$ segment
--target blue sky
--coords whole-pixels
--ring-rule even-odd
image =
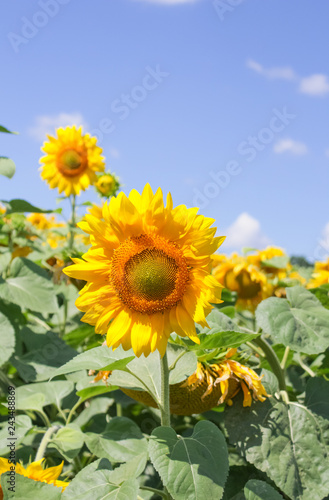
[[[308,0],[194,0],[100,0],[93,2],[86,0],[18,0],[1,4],[1,36],[0,123],[19,132],[19,136],[0,135],[0,153],[16,160],[17,172],[13,179],[1,178],[1,199],[23,198],[44,208],[55,207],[57,194],[40,179],[38,169],[40,149],[46,133],[70,122],[84,123],[85,130],[97,134],[109,168],[120,177],[127,193],[133,188],[141,190],[146,182],[172,192],[175,204],[199,205],[202,214],[216,218],[219,234],[227,234],[226,251],[246,246],[262,246],[271,243],[281,246],[291,253],[319,259],[329,252],[328,170],[329,162],[328,104],[329,100],[328,24],[329,4],[322,1],[313,6]],[[92,189],[80,196],[81,201],[97,199]]]

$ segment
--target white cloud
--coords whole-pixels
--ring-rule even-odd
[[[300,82],[299,88],[299,92],[315,96],[323,96],[329,92],[329,80],[327,76],[323,74],[315,74],[308,77],[302,78]]]
[[[74,125],[78,126],[82,125],[85,132],[88,128],[88,126],[82,115],[77,112],[75,113],[61,113],[57,115],[47,115],[37,116],[35,119],[35,124],[28,129],[27,131],[29,135],[39,142],[46,140],[46,135],[54,135],[57,128],[69,126]]]
[[[290,66],[266,68],[259,63],[249,58],[246,62],[247,67],[264,76],[269,79],[295,80],[297,76],[294,71]]]
[[[279,140],[274,144],[273,151],[278,154],[283,154],[281,153],[289,152],[293,154],[294,155],[303,155],[307,153],[308,151],[307,147],[304,143],[288,138],[284,138]]]
[[[278,79],[290,81],[297,81],[299,85],[298,90],[299,92],[313,96],[323,96],[329,93],[329,79],[327,75],[323,74],[314,74],[307,77],[301,77],[296,74],[292,67],[288,66],[266,68],[255,60],[249,58],[246,62],[246,66],[261,75],[269,79]]]
[[[245,212],[238,216],[236,220],[222,233],[226,235],[226,239],[223,245],[225,251],[225,247],[239,251],[244,247],[262,248],[265,247],[271,243],[268,237],[263,232],[260,225],[260,222],[247,213]]]

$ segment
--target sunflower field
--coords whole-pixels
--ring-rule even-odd
[[[1,337],[0,498],[23,500],[201,500],[321,500],[329,497],[329,261],[310,263],[301,258],[289,258],[281,248],[247,249],[230,256],[221,253],[222,237],[214,219],[201,215],[197,209],[174,204],[170,193],[164,196],[160,188],[155,191],[146,183],[142,192],[125,193],[117,176],[108,170],[96,139],[78,127],[59,128],[42,146],[40,175],[50,189],[58,190],[63,207],[70,206],[70,218],[65,221],[60,208],[45,210],[21,199],[2,200],[0,220],[0,333]],[[79,203],[79,193],[96,188],[100,204]],[[0,158],[0,174],[12,178],[16,169],[10,158]],[[7,135],[10,131],[1,125],[0,132]]]

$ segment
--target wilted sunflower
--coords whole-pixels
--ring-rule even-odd
[[[64,460],[60,465],[53,467],[46,468],[44,469],[41,464],[44,460],[44,458],[38,461],[33,462],[25,468],[17,462],[15,468],[15,473],[23,476],[27,477],[36,481],[47,483],[62,488],[63,492],[69,484],[69,482],[62,481],[58,480],[63,468]],[[9,464],[8,459],[0,457],[0,476],[5,473],[10,471],[11,464]],[[3,493],[0,485],[0,500],[4,499],[3,498]]]
[[[261,301],[271,296],[273,292],[273,288],[266,276],[257,266],[250,264],[246,258],[234,253],[231,257],[219,256],[213,258],[213,262],[218,265],[213,269],[213,276],[226,288],[238,294],[237,306],[246,309],[254,310]]]
[[[196,371],[184,381],[176,384],[170,385],[170,408],[171,414],[182,415],[189,415],[206,412],[224,402],[230,405],[232,404],[232,399],[242,389],[244,396],[243,406],[251,406],[252,399],[262,401],[268,396],[259,376],[250,368],[240,363],[229,358],[236,354],[237,349],[229,349],[224,359],[215,364],[209,364],[198,361]],[[157,406],[150,394],[144,391],[125,388],[120,388],[124,393],[137,401],[149,406],[156,408]],[[96,382],[102,379],[106,384],[111,372],[107,371],[99,371],[94,380]],[[90,375],[95,374],[90,371]]]
[[[57,131],[57,138],[48,135],[49,142],[45,142],[41,149],[47,154],[39,160],[43,165],[41,168],[41,177],[48,182],[50,188],[58,188],[59,193],[64,192],[67,197],[73,194],[77,195],[97,180],[96,172],[103,172],[105,167],[102,155],[102,149],[96,145],[97,139],[88,134],[82,135],[82,127],[79,128],[73,127],[59,128]]]
[[[319,261],[315,262],[314,271],[312,275],[312,279],[310,281],[308,285],[308,288],[315,288],[320,286],[324,284],[329,284],[329,257],[328,260],[324,262]]]
[[[214,237],[217,228],[210,228],[214,220],[197,214],[198,208],[187,209],[183,204],[173,209],[172,199],[169,192],[165,207],[161,188],[154,194],[148,184],[141,195],[134,189],[128,197],[122,192],[103,206],[103,221],[89,214],[78,226],[90,235],[92,246],[82,259],[73,259],[75,264],[65,269],[67,276],[88,281],[76,303],[77,307],[86,313],[81,320],[95,326],[95,332],[102,334],[107,333],[107,345],[115,348],[122,345],[125,350],[132,348],[137,356],[149,354],[157,349],[164,355],[170,334],[174,332],[183,337],[187,336],[198,343],[194,322],[207,327],[205,316],[212,310],[212,303],[220,303],[221,286],[209,273],[211,255],[223,241],[225,237]]]

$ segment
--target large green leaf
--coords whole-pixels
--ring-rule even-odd
[[[322,417],[329,420],[329,381],[318,377],[314,377],[309,379],[307,383],[306,389],[305,400],[305,404],[313,413]]]
[[[244,488],[244,493],[247,500],[283,500],[283,497],[271,486],[265,482],[260,480],[250,479],[246,484]]]
[[[89,465],[79,472],[66,489],[61,498],[63,500],[137,500],[138,491],[139,487],[136,479],[132,478],[120,483],[115,483],[112,479],[112,474],[116,471],[112,471],[111,465],[108,460],[102,458]]]
[[[92,385],[91,386],[83,389],[77,392],[76,395],[80,397],[82,402],[90,398],[111,392],[118,389],[117,388],[116,386],[96,385],[98,386]]]
[[[20,337],[27,351],[24,355],[17,354],[11,358],[11,362],[25,382],[40,382],[46,380],[53,376],[56,370],[71,359],[76,355],[76,351],[70,347],[52,331],[48,331],[42,327],[37,327],[34,325],[30,325],[21,329],[20,333]]]
[[[234,401],[234,405],[225,411],[225,424],[230,442],[236,445],[238,450],[246,460],[252,463],[259,469],[267,474],[284,493],[295,500],[321,500],[327,493],[329,488],[328,435],[328,428],[321,427],[314,415],[309,409],[294,403],[287,405],[272,398],[262,403],[253,403],[250,408],[242,408],[242,396],[238,396]]]
[[[57,370],[52,377],[86,369],[99,370],[115,370],[122,369],[131,361],[136,357],[130,353],[130,355],[122,349],[120,347],[114,351],[105,346],[100,347],[94,348],[87,351],[76,356]]]
[[[216,309],[215,309],[206,317],[209,328],[203,328],[197,327],[198,331],[198,336],[200,340],[200,344],[196,344],[188,340],[185,341],[189,345],[189,349],[197,351],[205,349],[209,349],[220,348],[225,349],[231,347],[238,347],[243,343],[252,340],[259,335],[247,332],[236,324],[230,317]]]
[[[6,176],[8,178],[12,178],[15,173],[16,169],[16,167],[14,161],[7,157],[2,157],[1,155],[0,160],[0,175]]]
[[[0,296],[4,299],[19,305],[24,308],[27,308],[37,312],[46,313],[55,313],[58,309],[57,301],[53,284],[48,277],[46,271],[40,268],[39,266],[25,258],[15,258],[12,262],[10,269],[10,276],[5,282],[2,278],[0,281]]]
[[[145,468],[147,463],[148,455],[147,451],[144,452],[131,459],[117,467],[114,470],[111,474],[111,482],[116,484],[120,484],[125,481],[131,478],[136,478],[140,476],[143,472]]]
[[[106,414],[113,401],[112,399],[105,397],[98,397],[90,401],[88,406],[82,411],[74,421],[74,424],[80,427],[84,427],[91,419],[97,415],[101,414],[102,415]]]
[[[286,288],[287,299],[277,298],[269,298],[260,303],[256,311],[256,317],[258,325],[267,333],[269,333],[275,342],[284,344],[293,350],[310,354],[317,354],[324,351],[329,345],[329,311],[325,309],[314,295],[304,288],[300,286]]]
[[[31,479],[18,474],[15,475],[15,491],[9,491],[8,487],[12,487],[7,482],[7,477],[5,473],[1,477],[1,483],[3,491],[3,500],[51,500],[62,500],[61,491],[62,489],[53,485]]]
[[[96,455],[97,457],[106,458],[113,462],[124,462],[147,452],[147,442],[139,428],[132,420],[124,417],[116,417],[111,420],[102,433],[87,433],[85,437],[86,444],[92,453]]]
[[[320,287],[316,288],[310,289],[310,292],[314,294],[321,303],[326,309],[329,309],[329,283],[327,284],[321,285]]]
[[[8,201],[4,200],[0,200],[4,205],[6,209],[6,215],[8,215],[12,213],[46,213],[59,212],[59,210],[44,210],[37,207],[24,200],[20,199],[15,199]]]
[[[16,408],[20,410],[36,410],[40,411],[45,405],[54,404],[59,408],[62,399],[72,392],[74,385],[72,381],[54,381],[52,382],[48,382],[23,385],[17,388],[16,393]]]
[[[164,485],[175,500],[194,500],[198,498],[220,499],[223,494],[224,487],[228,472],[228,455],[224,437],[219,429],[212,422],[202,421],[197,423],[190,438],[177,436],[174,430],[168,427],[159,427],[152,432],[149,444],[149,450],[151,461],[161,477]]]
[[[71,462],[78,454],[80,450],[84,443],[84,435],[76,425],[72,424],[58,430],[48,446],[56,448],[67,461]]]

